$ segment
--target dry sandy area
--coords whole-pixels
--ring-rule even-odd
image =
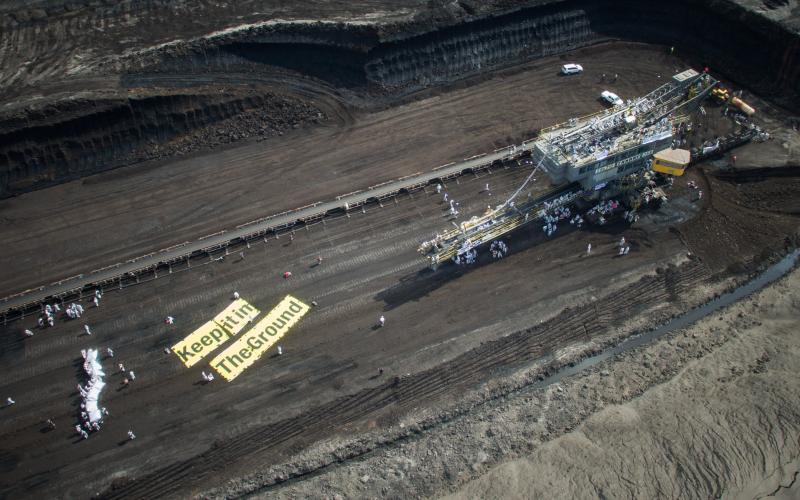
[[[800,344],[800,271],[795,270],[790,276],[761,293],[703,321],[666,342],[661,342],[610,365],[605,380],[594,374],[564,383],[567,398],[581,397],[581,388],[591,383],[598,391],[621,395],[650,381],[653,367],[673,362],[683,367],[670,381],[654,386],[627,403],[612,404],[588,418],[576,430],[538,447],[535,451],[491,468],[459,488],[450,498],[564,497],[647,498],[661,497],[700,498],[799,498],[800,490],[796,482],[800,463],[800,382],[796,375]],[[689,353],[698,355],[698,359],[685,361]]]

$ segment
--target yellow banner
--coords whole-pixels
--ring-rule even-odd
[[[190,367],[200,361],[227,340],[240,332],[248,325],[249,321],[256,317],[261,312],[242,298],[236,300],[212,320],[204,324],[172,347],[172,351],[179,357],[186,367]]]
[[[269,314],[217,356],[211,361],[211,365],[226,381],[231,381],[253,364],[293,326],[308,312],[309,306],[288,294]]]

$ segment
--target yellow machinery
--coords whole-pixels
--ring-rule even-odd
[[[730,93],[728,89],[723,87],[718,86],[711,91],[711,96],[721,103],[726,103],[730,98]]]
[[[737,108],[748,116],[752,116],[755,112],[755,109],[738,97],[732,96],[728,88],[720,87],[716,87],[711,92],[711,96],[722,104],[729,104]]]
[[[683,149],[665,149],[654,153],[651,166],[653,171],[674,176],[682,176],[690,162],[690,151]]]
[[[417,251],[426,256],[431,268],[435,269],[441,264],[448,260],[461,255],[479,246],[490,242],[526,224],[542,219],[548,212],[558,207],[568,206],[576,201],[582,190],[579,184],[574,183],[557,188],[535,200],[527,201],[516,207],[511,200],[492,209],[488,208],[483,215],[473,217],[440,234],[438,232],[434,239],[422,243]]]

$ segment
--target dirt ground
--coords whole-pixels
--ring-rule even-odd
[[[372,497],[517,498],[797,498],[800,443],[797,402],[800,385],[794,375],[798,350],[797,328],[800,309],[800,271],[796,271],[750,298],[737,303],[685,329],[544,388],[536,388],[534,376],[523,372],[508,375],[508,380],[522,380],[521,388],[476,406],[464,417],[413,434],[360,460],[350,461],[282,489],[262,489],[256,498],[292,498],[308,496],[330,498]],[[343,445],[329,442],[318,453]],[[217,489],[213,493],[220,496],[231,490]],[[405,426],[413,428],[414,420],[406,419]]]
[[[95,333],[86,338],[77,322],[62,323],[30,339],[9,342],[4,358],[9,370],[3,389],[17,398],[18,404],[6,411],[2,433],[9,437],[10,491],[26,487],[38,492],[64,488],[77,494],[107,485],[109,475],[135,477],[181,459],[189,459],[208,448],[226,450],[222,442],[303,413],[309,408],[373,386],[391,393],[393,376],[430,368],[474,346],[535,323],[592,293],[606,293],[682,253],[679,239],[665,231],[654,235],[628,236],[638,244],[654,246],[625,260],[614,259],[613,243],[621,233],[572,233],[498,263],[465,273],[445,269],[435,274],[427,273],[415,251],[418,241],[447,223],[439,196],[431,194],[299,232],[291,243],[284,238],[251,248],[241,262],[236,255],[221,263],[179,274],[121,293],[107,292],[101,307],[85,316]],[[199,385],[201,364],[189,370],[161,349],[179,340],[223,306],[234,289],[264,310],[288,292],[307,301],[316,300],[320,306],[282,342],[285,354],[280,358],[269,358],[230,384]],[[120,391],[120,375],[113,376],[106,404],[116,416],[96,439],[76,443],[70,425],[43,435],[38,430],[44,414],[66,423],[74,418],[75,361],[80,349],[92,346],[113,346],[115,359],[137,373],[136,386]],[[466,212],[479,212],[489,197],[481,191],[486,180],[493,184],[497,196],[512,192],[526,172],[510,170],[447,187]],[[587,273],[582,253],[587,236],[598,250],[593,258],[604,264]],[[506,274],[521,264],[536,270],[536,279],[511,282]],[[138,441],[122,446],[117,444],[128,427],[137,429]],[[233,462],[255,458],[237,445]],[[387,316],[387,326],[379,331],[371,327],[381,313]],[[161,322],[168,313],[176,317],[178,327],[169,328]],[[468,314],[473,310],[486,308],[491,303],[492,316]],[[328,430],[322,425],[293,445]],[[141,450],[150,450],[154,460],[141,461]],[[279,276],[286,269],[295,273],[289,282]],[[325,256],[323,265],[314,267],[315,255]],[[518,244],[521,250],[542,238]],[[591,282],[609,283],[599,291]],[[535,352],[560,339],[554,336]],[[544,282],[559,282],[560,286],[541,287]],[[270,454],[276,459],[282,455],[278,449]],[[226,425],[215,425],[223,417]]]
[[[82,85],[85,90],[107,86],[105,75],[95,78],[80,78],[93,66],[107,64],[123,54],[171,42],[179,38],[189,39],[234,26],[271,19],[326,19],[332,21],[355,21],[368,19],[375,22],[403,19],[411,15],[420,2],[416,0],[389,3],[384,0],[351,2],[325,1],[299,4],[292,2],[259,1],[233,2],[179,0],[174,2],[125,3],[107,6],[102,5],[80,6],[78,2],[69,2],[69,8],[55,6],[51,9],[20,9],[16,12],[0,12],[0,24],[5,28],[0,39],[0,59],[6,63],[0,73],[0,80],[6,97],[34,94],[31,99],[36,100],[35,90],[45,90],[44,95],[52,95],[54,81],[59,85]],[[35,22],[30,23],[32,14]]]
[[[797,405],[800,389],[795,373],[800,347],[796,333],[800,316],[800,271],[794,271],[790,276],[761,293],[703,321],[665,341],[621,358],[597,373],[567,381],[545,397],[551,400],[560,389],[558,404],[579,404],[590,386],[608,404],[573,430],[514,460],[490,468],[446,498],[573,497],[581,496],[625,498],[660,497],[702,498],[799,498],[800,490],[796,480],[800,469],[800,410]],[[656,366],[673,363],[681,369],[670,381],[647,387],[657,379]],[[613,395],[645,390],[642,395],[626,403],[616,403]],[[501,422],[508,422],[509,411],[495,416]],[[533,410],[543,403],[523,405]]]
[[[509,240],[513,255],[496,263],[483,262],[467,271],[447,267],[430,273],[415,252],[418,243],[449,224],[441,198],[430,192],[409,196],[261,244],[217,262],[118,292],[107,291],[99,308],[90,308],[83,320],[93,328],[91,337],[82,334],[82,322],[62,321],[28,339],[21,335],[32,319],[3,328],[0,393],[18,402],[1,410],[0,494],[10,497],[85,496],[97,493],[124,498],[255,493],[290,496],[440,494],[478,475],[460,476],[456,463],[458,441],[445,440],[441,454],[424,439],[414,444],[426,458],[398,453],[415,436],[428,437],[427,429],[447,429],[452,417],[480,396],[501,403],[511,394],[504,385],[512,368],[578,358],[636,327],[665,318],[703,302],[728,284],[731,270],[746,270],[785,248],[787,236],[797,235],[798,174],[742,182],[718,178],[718,168],[710,164],[689,173],[708,193],[698,202],[682,177],[671,190],[669,204],[632,227],[618,225],[580,232],[560,227],[558,237],[548,241],[537,231],[527,231]],[[3,201],[0,235],[7,244],[0,273],[0,289],[15,290],[121,260],[192,237],[486,151],[532,129],[601,108],[599,73],[617,71],[622,75],[614,90],[624,97],[643,94],[681,67],[680,62],[644,45],[612,44],[588,48],[567,57],[593,60],[592,69],[578,78],[558,78],[559,58],[544,59],[503,73],[483,83],[380,112],[351,114],[344,110],[331,123],[271,139],[173,161],[123,169]],[[188,369],[163,351],[221,310],[235,290],[265,311],[288,293],[319,304],[281,343],[285,354],[262,359],[233,383],[200,384],[204,363]],[[111,415],[102,431],[84,441],[75,434],[81,349],[113,347],[116,357],[102,360],[109,373],[118,361],[137,372],[136,382],[124,389],[116,372],[102,398]],[[463,177],[446,187],[468,216],[513,191],[528,173],[522,168],[502,168],[481,177]],[[391,482],[374,481],[377,472],[352,473],[387,450],[392,453]],[[576,425],[588,416],[548,401],[561,417],[547,434]],[[499,447],[475,461],[500,465],[510,448]],[[622,403],[645,389],[632,386],[608,391]],[[615,244],[623,234],[632,244],[631,255],[618,259]],[[479,435],[491,438],[498,432],[485,422]],[[533,184],[535,193],[550,188],[542,177]],[[383,329],[372,326],[381,313],[388,319]],[[42,423],[50,417],[58,424],[51,432]],[[125,441],[128,428],[137,432],[136,441]],[[168,314],[177,318],[173,327],[162,322]],[[427,466],[437,460],[445,462],[442,470]],[[677,372],[662,368],[663,380]],[[596,249],[585,255],[587,241]]]
[[[6,243],[2,262],[15,264],[0,266],[0,295],[6,295],[105,266],[266,216],[320,201],[491,150],[530,135],[533,130],[602,109],[598,94],[606,87],[599,75],[620,72],[621,77],[611,88],[621,96],[636,96],[650,91],[668,76],[684,68],[682,63],[642,44],[613,44],[583,49],[567,56],[580,60],[592,59],[592,69],[577,78],[559,77],[560,57],[548,58],[499,74],[486,82],[384,111],[355,115],[325,93],[311,101],[331,118],[330,124],[290,132],[278,137],[175,160],[138,164],[47,189],[0,201],[0,239]]]

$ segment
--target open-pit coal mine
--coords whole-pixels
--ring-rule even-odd
[[[800,347],[800,273],[795,268],[800,231],[800,8],[799,0],[565,0],[151,1],[13,0],[0,4],[0,423],[0,498],[144,498],[585,497],[794,498],[800,495],[800,383],[795,374]]]

